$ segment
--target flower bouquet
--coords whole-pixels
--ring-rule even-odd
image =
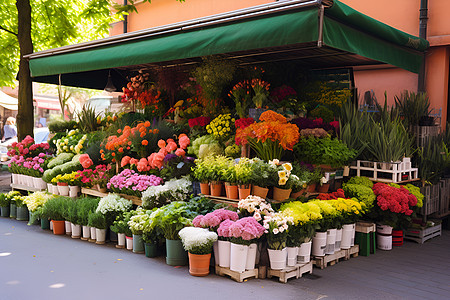
[[[207,228],[215,232],[217,232],[222,222],[226,220],[236,221],[240,218],[236,212],[225,209],[218,209],[205,215],[199,215],[194,218],[192,222],[193,226],[198,227]]]
[[[238,206],[239,212],[241,216],[246,217],[250,216],[254,218],[258,222],[262,220],[265,216],[270,215],[274,212],[270,204],[266,200],[262,198],[257,196],[250,195],[244,199],[242,199],[238,202]]]
[[[299,141],[299,133],[298,128],[296,125],[288,123],[286,118],[279,114],[270,110],[261,114],[260,121],[262,122],[254,123],[243,129],[238,128],[236,132],[236,144],[241,145],[249,144],[256,153],[258,157],[266,161],[268,161],[281,158],[284,150],[292,150],[294,145]]]
[[[128,169],[125,169],[117,175],[113,176],[109,181],[106,186],[110,190],[117,193],[121,193],[130,195],[134,195],[140,197],[144,191],[145,191],[150,187],[157,186],[161,184],[163,179],[154,175],[141,175],[132,170]]]

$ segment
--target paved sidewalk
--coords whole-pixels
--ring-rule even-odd
[[[442,236],[431,240],[422,245],[407,241],[404,246],[388,251],[378,251],[374,256],[353,258],[322,270],[314,268],[313,275],[298,279],[290,279],[287,284],[280,283],[275,279],[251,279],[243,283],[237,283],[226,277],[221,277],[211,274],[206,277],[194,277],[189,275],[187,267],[171,267],[166,265],[163,258],[151,259],[141,254],[135,254],[123,249],[117,249],[112,245],[98,245],[65,236],[55,236],[49,231],[41,230],[39,226],[27,226],[25,222],[0,217],[0,300],[31,299],[154,299],[158,298],[171,299],[358,299],[449,299],[450,291],[450,231],[444,231]]]

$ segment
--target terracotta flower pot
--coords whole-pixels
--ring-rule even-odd
[[[188,253],[189,259],[189,273],[194,276],[207,276],[209,273],[209,266],[211,258],[211,253],[202,255],[199,255]]]
[[[327,193],[329,189],[330,185],[329,183],[324,183],[326,184],[323,184],[317,188],[319,193]]]
[[[310,193],[314,193],[316,189],[316,183],[311,183],[313,184],[309,184],[306,189],[307,192]]]
[[[210,190],[209,183],[200,183],[200,186],[201,194],[206,195],[210,195]]]
[[[214,181],[210,183],[211,190],[211,194],[212,196],[216,196],[220,197],[222,194],[223,187],[223,183],[218,181]]]
[[[64,235],[65,233],[65,223],[64,219],[63,221],[52,220],[53,228],[53,233],[56,235]]]
[[[266,198],[269,191],[269,189],[258,186],[253,185],[252,188],[252,195],[257,196],[258,196],[264,199]]]
[[[248,197],[250,195],[251,191],[251,185],[247,184],[249,185],[239,185],[239,190],[238,188],[239,195],[239,199],[244,199]]]
[[[277,187],[273,187],[273,200],[281,202],[286,200],[289,199],[292,189],[282,189]]]
[[[303,189],[299,191],[294,193],[291,193],[290,198],[295,199],[296,199],[303,195],[306,191],[306,189]]]
[[[228,183],[227,183],[225,184],[226,194],[227,198],[232,199],[238,199],[239,197],[238,191],[238,187],[239,186],[235,185]]]

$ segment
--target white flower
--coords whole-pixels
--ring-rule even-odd
[[[258,221],[259,221],[263,218],[261,218],[261,214],[258,212],[254,212],[256,213],[252,216]]]
[[[325,184],[329,181],[325,178],[327,177],[322,177],[320,180],[321,184]]]
[[[287,230],[288,229],[288,225],[286,224],[283,225],[284,230]]]
[[[217,241],[218,237],[216,233],[203,228],[193,227],[185,227],[179,231],[179,235],[183,243],[184,249],[190,252],[201,249],[205,247],[211,247],[214,242]]]
[[[278,227],[280,228],[278,229],[280,233],[284,232],[284,230],[285,230],[283,226],[280,226],[282,227]]]
[[[276,228],[273,229],[273,234],[278,234],[279,232],[280,231]]]

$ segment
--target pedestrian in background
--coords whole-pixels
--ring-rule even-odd
[[[8,117],[5,124],[4,129],[4,134],[2,140],[2,141],[6,141],[17,136],[17,129],[15,123],[16,123],[16,119],[13,117]]]

